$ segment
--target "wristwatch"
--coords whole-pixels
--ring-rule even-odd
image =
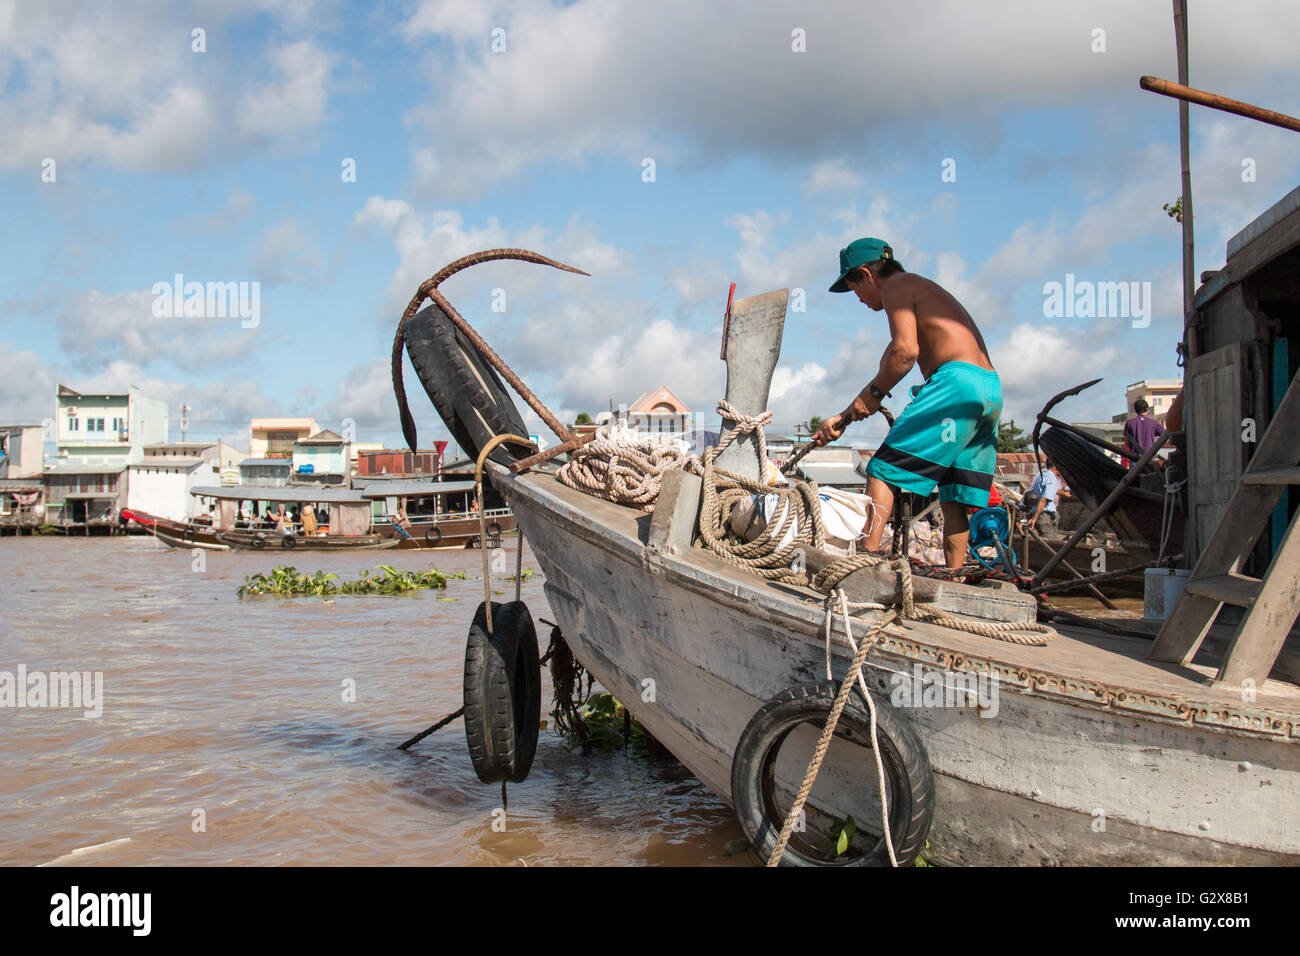
[[[879,401],[883,401],[887,397],[892,397],[892,392],[883,392],[877,388],[874,381],[868,384],[868,389],[871,395]]]

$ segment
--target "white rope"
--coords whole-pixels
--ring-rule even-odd
[[[867,656],[878,640],[878,634],[898,616],[892,611],[874,625],[859,645],[853,642],[849,620],[849,608],[881,607],[864,602],[860,605],[848,602],[843,590],[836,590],[826,601],[829,616],[833,601],[838,601],[849,642],[854,649],[854,656],[849,669],[833,702],[807,771],[794,801],[786,816],[776,843],[766,863],[768,867],[777,866],[787,847],[796,820],[802,812],[829,747],[830,742],[854,684],[860,683],[866,695],[871,719],[872,742],[881,786],[882,814],[886,844],[892,865],[898,866],[889,827],[883,763],[878,746],[875,707],[861,674]],[[828,625],[828,660],[830,629]]]

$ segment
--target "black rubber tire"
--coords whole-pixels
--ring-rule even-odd
[[[405,323],[404,331],[407,353],[421,383],[438,413],[457,443],[470,459],[476,459],[480,450],[495,436],[510,433],[526,437],[528,432],[518,410],[496,372],[480,355],[439,308],[430,303]],[[496,448],[489,457],[505,465],[535,453],[524,446],[505,443]]]
[[[263,548],[266,543],[266,538],[263,532],[258,532],[251,541],[253,548]]]
[[[476,774],[483,783],[520,782],[528,775],[535,757],[539,734],[541,707],[540,659],[534,622],[524,602],[492,603],[493,634],[487,633],[485,604],[479,604],[468,637],[464,670],[464,719],[467,745]]]
[[[281,544],[282,548],[291,549],[295,548],[297,543],[295,537],[291,534],[282,535]]]
[[[1074,433],[1058,428],[1049,428],[1040,435],[1040,446],[1049,458],[1056,462],[1071,492],[1090,510],[1097,508],[1126,474],[1126,470],[1100,449]],[[1164,496],[1131,485],[1120,497],[1106,517],[1123,538],[1138,537],[1154,550],[1159,549]],[[1182,531],[1180,527],[1176,529],[1177,540],[1181,540]],[[1116,515],[1116,510],[1122,510],[1124,515]]]
[[[767,702],[750,720],[740,738],[732,763],[732,798],[742,830],[761,860],[766,861],[775,847],[784,819],[776,819],[772,795],[775,758],[787,736],[801,723],[811,723],[820,733],[840,687],[838,682],[824,681],[792,686]],[[933,774],[925,748],[908,721],[880,695],[872,693],[878,716],[877,735],[890,789],[890,829],[899,865],[910,864],[922,850],[933,818],[935,799]],[[888,851],[883,836],[869,853],[834,863],[812,857],[788,844],[781,860],[781,866],[890,866]],[[846,728],[862,741],[870,741],[870,717],[856,687],[837,723],[836,737]],[[874,759],[863,767],[864,781],[876,787],[876,769]]]
[[[443,535],[440,529],[435,526],[425,530],[424,537],[426,544],[430,546],[436,546],[441,540]]]
[[[500,535],[502,531],[501,525],[497,521],[492,521],[486,525],[486,532],[489,537],[495,537]]]

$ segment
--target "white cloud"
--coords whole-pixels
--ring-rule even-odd
[[[852,168],[846,160],[839,158],[815,163],[803,185],[803,191],[806,196],[812,196],[824,192],[847,193],[855,191],[862,187],[864,180],[863,176]]]
[[[154,295],[152,290],[133,290],[116,294],[93,289],[62,297],[54,315],[54,322],[59,330],[59,343],[63,351],[85,367],[98,367],[103,363],[119,360],[143,366],[165,360],[185,370],[212,369],[248,355],[258,342],[255,329],[242,329],[240,317],[213,318],[159,317],[154,314]]]
[[[133,4],[89,5],[65,0],[0,5],[0,126],[6,134],[0,169],[33,169],[47,156],[62,164],[105,163],[132,171],[192,169],[246,146],[289,140],[315,127],[323,118],[334,57],[307,38],[276,48],[247,50],[237,64],[227,55],[237,19],[266,11],[288,23],[301,14],[301,4],[209,4],[198,17],[193,10],[156,0]],[[207,52],[193,52],[190,35],[198,20],[206,31]],[[255,66],[268,61],[268,74]],[[236,122],[233,132],[227,118],[233,114]]]
[[[1173,72],[1172,24],[1167,8],[1109,0],[1082,5],[1047,5],[1031,0],[1007,0],[992,18],[983,7],[960,0],[897,6],[889,12],[885,37],[847,25],[871,16],[852,0],[799,5],[779,0],[747,5],[741,18],[727,7],[674,0],[652,5],[586,0],[568,4],[425,0],[407,20],[404,33],[415,44],[436,40],[427,61],[431,101],[408,114],[418,133],[413,150],[437,177],[421,183],[432,195],[468,195],[544,160],[577,163],[598,152],[635,164],[644,156],[657,157],[661,171],[678,160],[711,161],[759,152],[772,162],[826,155],[882,156],[898,136],[935,137],[937,129],[956,125],[997,136],[988,119],[994,108],[1052,108],[1123,100],[1155,101],[1134,87],[1138,74]],[[1280,0],[1244,1],[1233,5],[1200,5],[1192,14],[1192,47],[1197,76],[1209,89],[1226,82],[1240,97],[1240,63],[1250,63],[1257,76],[1295,68],[1290,38],[1300,24],[1300,8]],[[940,68],[917,73],[915,51],[933,48],[938,30],[950,38]],[[1102,24],[1108,32],[1106,53],[1092,52],[1092,30]],[[791,52],[791,30],[806,30],[807,53]],[[506,52],[492,53],[490,31],[506,29]]]
[[[322,118],[327,100],[330,73],[337,58],[306,39],[273,50],[269,55],[272,77],[268,82],[245,92],[236,117],[236,125],[240,133],[252,142],[291,140],[303,131],[315,127]]]

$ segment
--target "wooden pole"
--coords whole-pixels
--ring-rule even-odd
[[[1255,106],[1247,103],[1148,75],[1140,77],[1140,85],[1143,89],[1259,121],[1293,131],[1300,131],[1300,118]]]
[[[1182,186],[1183,279],[1184,317],[1185,326],[1190,321],[1193,310],[1195,289],[1193,223],[1189,147],[1189,103],[1184,99],[1179,99],[1179,126]],[[1189,81],[1188,68],[1187,0],[1173,0],[1179,83],[1185,87]]]

